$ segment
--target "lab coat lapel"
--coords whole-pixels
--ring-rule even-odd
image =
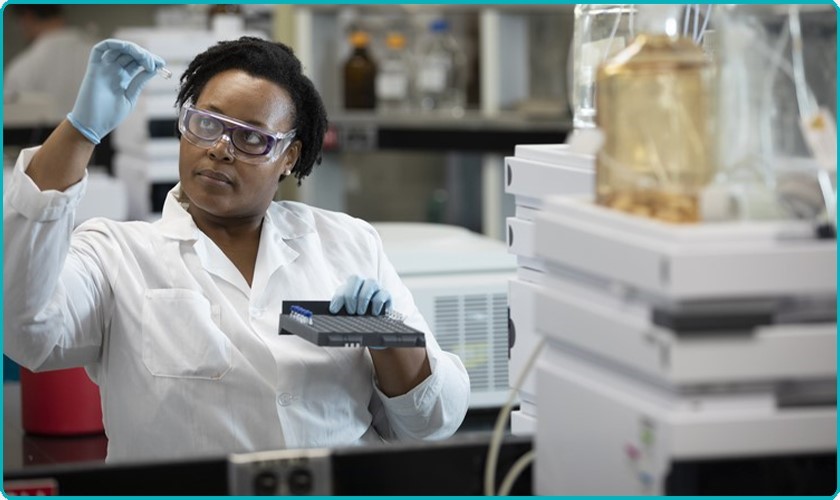
[[[167,195],[162,211],[162,217],[155,223],[162,235],[168,238],[179,240],[197,240],[200,235],[200,231],[185,208],[177,199],[180,192],[180,184],[177,184]]]
[[[250,295],[250,289],[245,279],[240,272],[232,262],[216,244],[206,235],[202,235],[196,244],[195,249],[204,270],[228,282],[242,292],[246,297]]]
[[[179,240],[192,240],[196,242],[195,249],[204,270],[229,282],[250,297],[258,297],[266,290],[274,274],[280,269],[295,260],[300,255],[288,242],[314,232],[314,228],[308,223],[282,204],[274,202],[269,206],[263,224],[254,277],[250,290],[240,272],[218,247],[198,229],[188,212],[177,199],[180,192],[180,183],[168,193],[163,210],[162,219],[158,222],[161,232],[167,237]]]
[[[199,230],[191,216],[187,211],[185,205],[179,202],[180,184],[177,184],[168,194],[162,212],[162,218],[158,222],[161,233],[168,238],[184,241],[193,241],[194,248],[202,268],[207,272],[229,282],[247,296],[251,295],[250,290],[244,278],[236,267],[217,245]]]
[[[272,203],[267,212],[264,220],[252,287],[253,296],[258,297],[267,290],[274,274],[279,270],[299,257],[299,253],[288,242],[314,231],[311,226],[292,212],[278,203]]]

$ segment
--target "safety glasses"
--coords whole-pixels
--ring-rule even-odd
[[[233,156],[244,163],[257,164],[274,161],[287,149],[295,135],[295,130],[284,133],[271,132],[223,115],[205,110],[196,109],[190,103],[181,107],[179,122],[179,130],[188,141],[194,145],[203,148],[212,148],[224,135],[228,138]]]

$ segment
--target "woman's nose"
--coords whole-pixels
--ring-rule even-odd
[[[217,142],[213,146],[208,149],[208,154],[213,161],[218,161],[232,163],[234,160],[232,144],[227,134],[223,134]]]

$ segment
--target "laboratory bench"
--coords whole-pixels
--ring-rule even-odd
[[[89,435],[65,437],[40,436],[24,433],[21,419],[20,386],[19,382],[5,382],[3,386],[3,463],[4,471],[15,470],[33,466],[85,462],[103,462],[107,451],[107,437],[102,433]]]
[[[382,494],[395,495],[482,494],[483,470],[490,434],[498,410],[471,411],[458,433],[450,441],[416,444],[395,444],[379,447],[351,447],[326,450],[287,450],[222,457],[143,463],[105,464],[107,438],[102,434],[68,437],[34,436],[23,431],[20,410],[20,383],[7,381],[3,384],[4,414],[3,445],[4,492],[19,485],[40,487],[64,495],[92,495],[96,494],[137,495],[183,494],[194,495],[293,493],[289,488],[316,494]],[[499,484],[504,474],[517,459],[532,448],[531,438],[507,436],[502,446],[497,474]],[[531,493],[531,472],[529,466],[518,480],[513,493],[525,495]],[[310,481],[283,479],[281,473],[303,474],[306,469]]]

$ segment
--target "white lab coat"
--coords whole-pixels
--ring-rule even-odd
[[[52,103],[55,107],[56,116],[62,116],[72,110],[78,91],[86,70],[90,52],[95,43],[76,28],[62,28],[45,34],[38,38],[24,51],[12,60],[4,70],[4,102],[13,102],[22,94],[29,93],[46,94],[52,98]]]
[[[175,197],[176,188],[167,196],[161,220],[154,223],[92,219],[73,230],[73,209],[83,195],[87,178],[63,192],[41,192],[24,172],[36,148],[22,151],[4,196],[4,349],[12,359],[31,369],[50,369],[83,365],[100,386],[109,460],[168,458],[294,447],[326,447],[380,441],[380,435],[404,439],[438,439],[450,436],[463,420],[469,401],[469,378],[460,360],[439,347],[406,288],[385,255],[378,235],[369,224],[353,217],[292,202],[272,203],[264,221],[253,282],[250,288],[235,267],[199,229]],[[427,350],[433,374],[406,395],[389,398],[377,389],[370,354],[363,348],[320,348],[294,336],[277,335],[282,300],[328,300],[351,273],[375,278],[392,294],[394,309],[408,315],[408,324],[427,333]]]

